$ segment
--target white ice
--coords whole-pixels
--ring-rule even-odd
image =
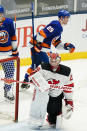
[[[71,67],[74,80],[75,85],[74,94],[74,111],[71,118],[69,120],[63,119],[63,127],[61,131],[87,131],[87,94],[86,96],[87,92],[87,59],[78,59],[80,60],[64,61],[61,63]],[[32,94],[32,89],[27,89],[29,90],[20,93],[19,108],[19,122],[17,123],[12,122],[11,119],[9,120],[0,119],[0,131],[31,131],[30,126],[28,122],[29,116],[29,110]],[[23,80],[24,75],[27,68],[28,67],[21,67],[21,80]]]

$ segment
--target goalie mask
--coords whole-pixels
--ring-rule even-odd
[[[49,62],[51,66],[53,71],[56,71],[58,68],[59,64],[61,60],[61,58],[58,53],[50,53],[49,60]]]

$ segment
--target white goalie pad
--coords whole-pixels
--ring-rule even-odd
[[[39,120],[42,124],[45,118],[47,109],[47,105],[49,98],[48,92],[50,92],[48,90],[43,92],[41,92],[38,90],[34,89],[33,98],[31,103],[30,114],[30,122],[32,118],[32,120],[35,119],[36,119],[37,122]]]
[[[33,82],[36,87],[42,92],[43,92],[50,88],[50,86],[44,78],[40,72],[37,72],[30,77],[30,78]]]

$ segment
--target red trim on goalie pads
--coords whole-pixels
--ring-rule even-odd
[[[32,101],[36,100],[35,99],[36,93],[36,89],[34,89]]]

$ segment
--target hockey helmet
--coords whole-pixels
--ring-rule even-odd
[[[63,18],[67,16],[70,17],[70,13],[66,10],[63,9],[58,12],[58,16],[60,19],[62,15]]]
[[[0,13],[4,13],[4,8],[1,4],[0,7]]]
[[[61,58],[58,53],[50,53],[50,56],[49,54],[50,59],[55,59],[53,60],[61,59]]]
[[[50,53],[49,57],[49,61],[51,65],[51,66],[55,67],[54,68],[58,66],[61,60],[61,58],[58,53]]]

